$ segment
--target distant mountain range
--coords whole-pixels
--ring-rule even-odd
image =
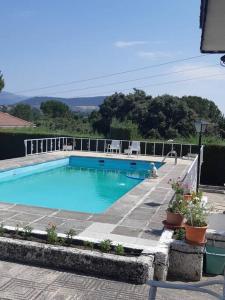
[[[76,111],[86,112],[94,110],[98,108],[103,102],[105,98],[105,96],[88,97],[72,98],[47,97],[41,96],[43,97],[29,97],[16,95],[8,92],[4,92],[0,93],[0,105],[13,105],[19,103],[24,103],[36,108],[40,108],[41,103],[50,100],[55,100],[60,101],[66,104],[70,107],[71,110]]]
[[[23,96],[22,96],[11,93],[3,91],[0,94],[0,105],[11,105],[19,102],[24,100],[28,98],[29,97]]]

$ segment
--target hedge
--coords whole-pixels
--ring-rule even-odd
[[[25,151],[24,140],[27,139],[34,139],[52,137],[60,136],[62,135],[51,134],[53,135],[49,134],[23,133],[17,132],[18,133],[8,132],[0,132],[0,160],[18,157],[21,157],[25,155]]]
[[[225,182],[225,146],[221,145],[207,145],[204,147],[204,151],[203,162],[201,172],[201,184],[223,186]]]

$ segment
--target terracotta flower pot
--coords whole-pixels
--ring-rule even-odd
[[[187,224],[185,224],[185,237],[187,241],[193,244],[199,245],[203,245],[205,242],[206,238],[205,238],[207,227],[208,226],[200,227],[194,227]]]
[[[187,201],[193,200],[192,199],[192,195],[188,194],[184,194],[183,197],[184,200]]]
[[[182,226],[184,219],[184,218],[181,214],[177,213],[173,213],[169,211],[167,211],[167,223],[171,225],[178,226]]]

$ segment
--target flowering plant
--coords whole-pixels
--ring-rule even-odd
[[[181,194],[177,194],[175,198],[169,203],[167,211],[174,213],[178,213],[182,215],[184,214],[186,207],[186,203],[183,198]]]
[[[185,194],[189,194],[191,195],[192,188],[188,183],[184,183],[182,182],[180,177],[178,177],[177,180],[171,179],[167,182],[171,185],[171,186],[173,190],[174,190],[176,194],[180,194],[184,195]]]
[[[171,186],[173,190],[174,190],[176,194],[183,194],[184,191],[183,184],[180,177],[178,177],[177,180],[171,179],[167,182],[171,185]]]
[[[201,203],[201,201],[196,202],[190,201],[191,202],[187,204],[185,211],[186,222],[189,226],[198,227],[202,227],[207,226],[207,218],[209,214],[210,210],[210,209],[205,206]]]

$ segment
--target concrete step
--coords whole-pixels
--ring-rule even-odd
[[[202,190],[204,192],[212,193],[216,193],[225,194],[225,187],[223,186],[218,186],[204,185],[200,185],[200,190]]]

